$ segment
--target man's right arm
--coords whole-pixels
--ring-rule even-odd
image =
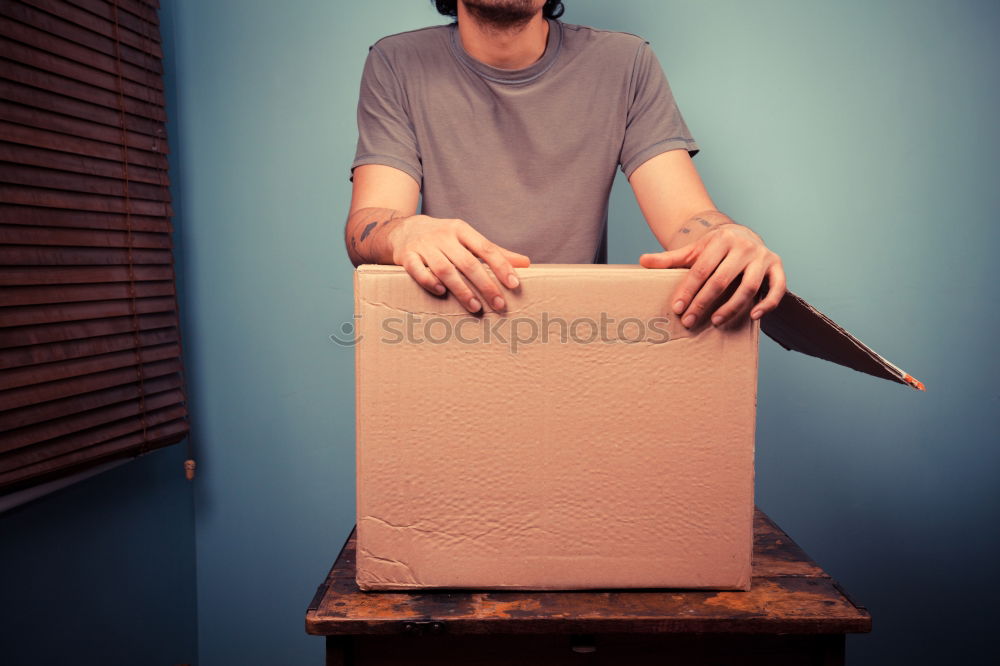
[[[519,285],[514,266],[529,266],[529,258],[495,245],[462,220],[434,218],[416,214],[420,185],[407,173],[389,166],[370,164],[354,168],[351,206],[345,229],[345,241],[348,253],[355,266],[364,263],[393,264],[403,266],[415,281],[430,292],[441,296],[449,290],[471,312],[479,312],[485,304],[498,312],[507,307],[498,279],[511,290]],[[484,261],[494,273],[492,277],[480,260]]]
[[[392,254],[387,242],[387,231],[394,225],[393,220],[414,215],[419,201],[419,185],[412,177],[398,169],[381,165],[362,165],[354,169],[352,199],[348,218],[345,228],[345,240],[348,254],[355,266],[365,263],[393,264]]]

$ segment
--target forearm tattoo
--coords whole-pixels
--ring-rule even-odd
[[[726,215],[718,211],[707,211],[690,217],[677,231],[672,240],[668,245],[668,249],[673,249],[685,246],[692,243],[710,230],[721,225],[734,222]]]
[[[363,242],[367,238],[370,233],[379,223],[379,221],[373,221],[366,225],[362,232],[360,236],[359,242]]]
[[[398,210],[380,209],[365,209],[359,220],[350,227],[355,230],[361,226],[360,235],[353,231],[349,234],[350,250],[363,259],[370,260],[369,251],[365,246],[370,246],[377,230],[385,226],[388,222],[401,216]]]

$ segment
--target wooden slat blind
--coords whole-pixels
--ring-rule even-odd
[[[154,0],[22,0],[0,2],[0,432],[0,493],[69,474],[116,457],[134,456],[183,440],[189,429],[181,361],[181,348],[171,240],[171,216],[158,6]]]

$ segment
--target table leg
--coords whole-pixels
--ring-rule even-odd
[[[353,638],[350,636],[326,636],[325,662],[326,666],[355,666]]]

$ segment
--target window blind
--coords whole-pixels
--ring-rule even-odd
[[[181,441],[189,431],[181,358],[181,345],[174,275],[161,46],[155,0],[6,0],[0,3],[0,493],[47,481],[117,458],[134,456]]]

